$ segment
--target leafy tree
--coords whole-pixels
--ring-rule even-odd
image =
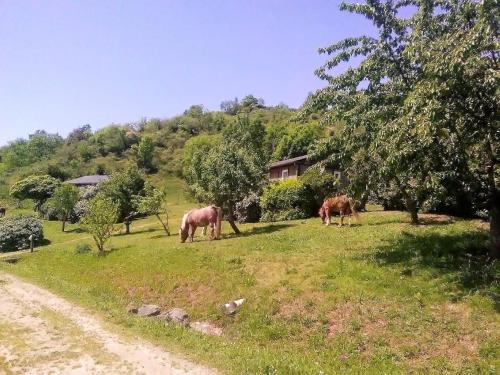
[[[135,209],[133,198],[138,195],[142,196],[145,182],[144,179],[139,172],[136,166],[130,166],[122,172],[117,172],[112,175],[110,179],[102,184],[101,189],[102,194],[109,198],[118,204],[118,220],[124,223],[126,228],[126,234],[130,234],[130,224],[138,214],[138,213]]]
[[[73,129],[67,137],[66,139],[66,143],[76,143],[84,140],[88,140],[92,135],[91,125],[87,124],[80,127]]]
[[[166,192],[157,189],[148,181],[146,181],[144,187],[143,196],[134,196],[134,204],[138,213],[145,215],[155,215],[162,225],[167,235],[170,236],[170,232],[168,218],[168,212],[166,208]],[[161,218],[164,214],[165,219]]]
[[[120,156],[122,152],[127,149],[128,145],[127,136],[127,132],[126,128],[122,126],[113,125],[100,129],[90,138],[97,147],[101,155],[105,156],[110,153],[114,153]]]
[[[232,115],[236,115],[240,107],[239,103],[238,98],[233,99],[235,100],[231,100],[223,101],[220,105],[221,110],[226,113]]]
[[[244,111],[251,111],[258,108],[264,108],[264,100],[261,98],[257,98],[252,95],[246,95],[242,100],[240,104],[240,109]]]
[[[147,172],[151,172],[156,169],[153,162],[155,147],[152,138],[148,136],[144,136],[138,144],[133,146],[133,150],[136,157],[136,161],[138,168],[142,169]]]
[[[65,230],[65,226],[66,222],[69,218],[75,206],[79,199],[79,189],[75,186],[71,184],[67,183],[62,183],[54,192],[53,196],[47,202],[62,222],[62,232],[66,231]]]
[[[97,194],[97,196],[90,200],[88,209],[81,221],[81,225],[86,231],[92,235],[100,255],[104,254],[105,250],[105,244],[111,236],[114,230],[114,223],[118,220],[119,205],[109,197],[105,196],[101,194]]]
[[[33,134],[29,135],[29,139],[27,144],[30,157],[32,162],[44,159],[53,154],[63,143],[62,137],[57,134],[50,134],[43,130],[38,130]]]
[[[28,142],[23,139],[18,139],[12,142],[10,142],[7,146],[3,148],[3,153],[2,160],[6,165],[8,169],[25,166],[29,165],[31,162],[31,158],[29,154],[28,146]]]
[[[238,116],[238,118],[227,126],[224,129],[222,133],[224,140],[235,143],[251,152],[260,153],[264,163],[267,162],[267,158],[264,152],[264,145],[266,130],[263,122],[258,119],[251,121],[248,116]]]
[[[17,182],[10,188],[10,195],[18,200],[31,199],[35,202],[35,210],[40,212],[40,209],[46,200],[52,196],[61,183],[60,181],[50,176],[46,175],[39,176],[33,175]]]
[[[197,118],[201,118],[205,112],[203,106],[201,105],[192,105],[190,108],[185,111],[184,110],[184,115],[187,116],[189,116]]]
[[[415,61],[420,64],[424,76],[414,87],[403,109],[407,115],[402,120],[415,123],[415,135],[428,134],[423,140],[430,139],[439,146],[440,152],[438,156],[440,176],[439,183],[442,187],[443,195],[447,195],[454,190],[474,192],[473,204],[479,209],[485,208],[489,211],[491,248],[490,255],[495,258],[500,258],[500,187],[499,154],[500,146],[499,105],[500,101],[499,90],[500,85],[499,42],[498,24],[500,17],[500,9],[497,1],[489,0],[478,2],[470,0],[457,2],[446,2],[447,10],[434,20],[438,28],[443,31],[433,38],[415,38],[412,45]]]
[[[341,9],[360,14],[372,21],[378,32],[377,37],[364,36],[346,39],[320,51],[332,56],[323,67],[317,70],[317,75],[328,82],[328,86],[308,99],[305,111],[323,109],[325,121],[343,120],[347,126],[332,145],[332,157],[344,160],[351,172],[369,159],[369,167],[360,175],[370,185],[397,186],[414,223],[418,222],[418,209],[428,202],[442,202],[450,195],[458,203],[464,192],[474,190],[478,208],[482,203],[489,208],[492,255],[498,258],[500,243],[500,212],[498,180],[498,146],[499,142],[498,111],[498,5],[492,0],[480,2],[470,0],[416,1],[370,0],[362,4],[342,4]],[[354,58],[361,63],[337,75],[331,75],[331,69]],[[410,17],[401,17],[401,8],[412,4],[414,11]]]
[[[315,124],[310,124],[300,125],[294,124],[294,126],[283,136],[277,144],[272,155],[272,160],[281,160],[301,156],[307,154],[311,147],[321,136],[321,128]]]
[[[236,203],[253,193],[261,191],[264,180],[267,158],[263,157],[263,143],[265,129],[260,121],[251,122],[246,118],[241,118],[224,130],[224,138],[215,144],[211,143],[218,138],[205,138],[197,140],[199,147],[193,147],[193,143],[189,145],[185,154],[184,175],[189,185],[189,189],[200,202],[212,203],[224,208],[227,213],[228,220],[235,233],[240,233],[235,223],[234,215]]]
[[[224,208],[227,213],[229,222],[235,233],[241,233],[235,224],[234,213],[236,203],[243,199],[251,193],[261,189],[264,179],[264,171],[260,162],[258,155],[252,154],[237,144],[232,143],[223,143],[212,149],[203,158],[199,167],[201,173],[197,176],[188,174],[186,175],[191,190],[199,201],[207,203],[213,203]]]
[[[372,21],[378,32],[376,37],[364,36],[345,39],[319,51],[332,56],[315,74],[328,82],[328,86],[309,98],[306,107],[309,111],[318,109],[324,111],[324,119],[328,122],[341,120],[347,125],[342,133],[337,159],[348,160],[349,156],[363,152],[377,164],[377,168],[371,168],[370,175],[362,177],[367,181],[380,179],[394,181],[404,199],[413,223],[418,223],[418,209],[425,199],[434,180],[436,166],[432,156],[439,154],[430,136],[423,140],[421,135],[416,134],[412,122],[405,121],[403,106],[417,82],[422,78],[422,72],[419,65],[414,61],[411,50],[408,46],[419,32],[422,38],[430,38],[436,30],[428,25],[428,20],[433,18],[434,6],[433,2],[378,0],[370,0],[362,4],[341,3],[341,9],[362,15]],[[344,62],[356,58],[362,61],[355,67],[350,67],[343,73],[334,76],[330,73],[333,68]],[[415,14],[409,19],[397,16],[400,9],[411,3],[417,7]]]

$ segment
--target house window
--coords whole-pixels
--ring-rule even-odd
[[[339,171],[334,171],[334,172],[333,174],[336,179],[340,179],[341,177],[341,172]]]
[[[289,175],[288,170],[289,169],[285,169],[281,171],[283,172],[282,173],[281,178],[283,179],[287,179]]]

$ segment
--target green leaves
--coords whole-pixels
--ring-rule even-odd
[[[497,55],[498,47],[498,8],[492,0],[482,2],[443,0],[404,1],[382,0],[368,0],[362,4],[342,4],[340,9],[359,14],[372,21],[377,31],[376,37],[350,37],[319,50],[332,56],[315,74],[328,82],[328,86],[315,93],[305,105],[302,115],[319,110],[324,112],[323,121],[328,124],[340,120],[345,121],[346,127],[329,141],[318,145],[313,152],[315,158],[330,163],[339,162],[347,172],[352,186],[375,186],[382,190],[396,185],[403,195],[416,201],[409,204],[416,207],[430,201],[437,202],[447,195],[455,196],[456,201],[468,195],[467,191],[476,191],[478,196],[484,196],[482,189],[486,182],[486,165],[497,165],[499,144],[498,107],[499,68]],[[358,63],[341,74],[331,75],[331,69],[344,62]],[[410,4],[414,12],[405,18],[399,16],[400,10]],[[490,189],[495,189],[498,172],[495,166],[494,178],[489,177]],[[478,210],[483,203],[465,197]]]
[[[61,220],[66,220],[69,216],[79,198],[79,191],[77,187],[73,185],[68,183],[64,183],[58,187],[55,191],[53,195],[48,202],[51,208]]]
[[[102,254],[105,250],[104,246],[114,231],[114,223],[118,220],[119,205],[109,197],[108,197],[100,193],[90,201],[88,209],[81,221],[81,225],[86,231],[92,235],[100,254]]]
[[[17,182],[10,188],[10,195],[14,198],[21,200],[27,199],[31,199],[35,201],[37,211],[45,201],[54,194],[54,192],[60,184],[60,181],[48,175],[33,175]]]

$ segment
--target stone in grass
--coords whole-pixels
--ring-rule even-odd
[[[215,326],[209,322],[204,321],[198,322],[199,321],[195,322],[192,322],[189,327],[195,331],[196,331],[206,335],[221,336],[222,334],[222,328]]]
[[[131,314],[137,314],[138,312],[138,307],[135,305],[131,303],[128,305],[127,306],[127,312]]]
[[[245,301],[245,299],[236,299],[238,300],[231,301],[225,304],[221,305],[221,308],[223,312],[227,315],[234,315],[240,307]]]
[[[189,317],[185,310],[184,310],[180,308],[173,308],[167,312],[159,315],[158,318],[166,321],[181,325],[186,326],[189,324]]]
[[[140,316],[155,316],[159,314],[160,314],[160,308],[156,305],[151,304],[147,305],[143,305],[137,309],[137,315]]]

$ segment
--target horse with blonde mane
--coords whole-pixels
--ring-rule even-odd
[[[194,242],[194,233],[198,227],[204,227],[204,235],[209,224],[211,229],[210,239],[218,239],[220,238],[222,211],[219,207],[211,205],[203,208],[190,210],[183,216],[179,233],[180,234],[181,242],[184,243],[189,236],[190,242]]]
[[[319,211],[319,214],[321,218],[323,223],[328,226],[331,222],[331,215],[334,213],[339,213],[340,219],[339,227],[343,227],[343,222],[344,216],[348,216],[348,225],[351,226],[351,215],[355,216],[357,222],[360,222],[359,216],[354,206],[353,200],[346,195],[342,194],[337,196],[326,199],[323,203]]]

